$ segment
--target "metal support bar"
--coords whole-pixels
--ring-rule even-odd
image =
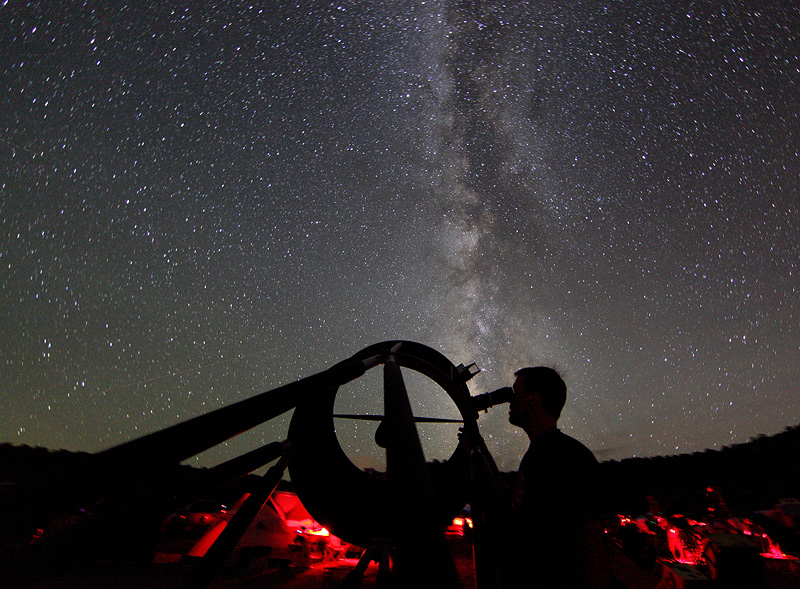
[[[207,587],[227,557],[232,551],[280,482],[287,465],[285,455],[272,467],[265,474],[258,485],[240,508],[202,559],[184,587],[184,589],[202,589]]]
[[[395,571],[401,586],[416,587],[458,587],[458,580],[452,558],[447,546],[437,508],[434,489],[429,476],[401,371],[394,358],[390,356],[384,365],[384,389],[387,473],[394,502],[398,510],[394,517],[395,525],[393,533]]]
[[[473,523],[473,559],[477,589],[498,589],[498,587],[513,587],[513,583],[508,584],[508,570],[504,570],[502,558],[506,552],[511,554],[511,546],[503,545],[509,541],[506,531],[497,528],[511,520],[510,506],[511,502],[510,490],[507,491],[499,470],[481,435],[475,422],[465,424],[462,435],[466,437],[470,446],[471,512]]]
[[[334,418],[368,421],[376,421],[380,422],[384,420],[384,416],[374,415],[348,414],[333,414]],[[416,423],[464,423],[464,419],[437,418],[413,416],[413,418]]]
[[[271,443],[242,455],[229,460],[210,469],[205,476],[206,485],[210,488],[218,488],[234,481],[279,458],[288,449],[288,441]]]
[[[366,359],[350,358],[324,371],[164,429],[95,454],[105,471],[114,470],[133,476],[141,471],[153,471],[189,458],[296,407],[300,403],[338,387],[363,375],[367,369],[381,362],[383,356],[377,355]]]
[[[389,551],[389,541],[385,539],[374,539],[362,554],[357,564],[347,575],[339,587],[339,589],[359,589],[362,583],[364,574],[372,561],[377,562],[379,567],[376,583],[377,589],[390,589],[396,586],[392,582],[390,566]]]

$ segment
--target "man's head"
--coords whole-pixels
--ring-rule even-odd
[[[540,366],[524,368],[515,373],[516,379],[513,386],[514,394],[510,405],[509,420],[512,424],[520,426],[529,433],[533,430],[537,430],[554,425],[559,418],[566,401],[566,385],[558,373],[552,368]]]

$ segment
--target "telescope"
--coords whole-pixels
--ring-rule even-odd
[[[451,456],[434,470],[426,462],[415,423],[429,421],[463,423],[463,431],[476,433],[479,413],[510,400],[514,392],[508,387],[472,397],[466,384],[478,371],[474,364],[456,366],[438,351],[417,342],[393,340],[371,345],[326,370],[95,454],[97,492],[106,494],[161,484],[164,470],[293,409],[287,438],[255,449],[209,470],[207,478],[219,486],[276,460],[200,562],[186,587],[206,587],[288,469],[296,495],[314,519],[342,540],[366,549],[362,561],[381,552],[391,554],[391,574],[401,587],[459,587],[459,583],[443,530],[469,501],[476,508],[470,495],[470,443],[467,435],[461,436]],[[351,462],[337,438],[333,419],[345,417],[379,420],[376,442],[386,452],[386,474],[363,470]],[[334,405],[339,388],[381,365],[383,369],[383,416],[358,416],[335,414]],[[459,413],[460,419],[415,418],[402,374],[413,371],[433,381],[448,395]],[[490,587],[493,583],[479,575],[475,554],[477,586]]]

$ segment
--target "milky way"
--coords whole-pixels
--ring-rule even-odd
[[[798,321],[800,274],[800,9],[781,2],[754,7],[742,2],[458,3],[454,2],[297,4],[231,2],[217,7],[155,3],[6,3],[2,5],[0,276],[0,441],[95,452],[318,371],[380,340],[407,339],[431,345],[457,364],[475,362],[484,371],[470,383],[474,394],[506,385],[520,366],[545,363],[560,368],[571,392],[562,425],[604,459],[688,452],[738,443],[797,424],[800,413]],[[515,468],[525,443],[498,408],[481,418],[482,431],[502,468]],[[192,462],[207,465],[286,435],[286,416]],[[342,389],[338,406],[349,411],[380,412],[380,375]],[[381,464],[369,437],[375,426],[341,422],[340,434],[357,464]],[[444,396],[409,376],[419,414],[454,415]],[[420,426],[429,458],[446,456],[456,441],[453,427]]]

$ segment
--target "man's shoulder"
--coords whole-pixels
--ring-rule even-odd
[[[546,449],[549,452],[555,452],[564,455],[568,455],[578,460],[590,463],[596,463],[597,461],[592,451],[581,442],[558,429],[555,429],[550,431],[539,440],[542,445],[542,449]]]

